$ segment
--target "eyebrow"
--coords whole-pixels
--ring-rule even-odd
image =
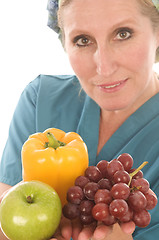
[[[138,22],[137,19],[129,18],[122,20],[119,22],[118,22],[111,26],[110,30],[114,31],[114,29],[116,29],[121,28],[124,24],[125,26],[129,24],[130,24],[138,26]],[[75,29],[77,28],[71,30],[69,35],[76,34],[80,34],[78,35],[82,34],[89,35],[89,30],[80,28]]]
[[[119,27],[124,24],[125,25],[129,24],[138,25],[138,21],[137,20],[133,18],[134,19],[130,18],[127,18],[129,19],[125,19],[113,25],[111,28],[115,29]]]

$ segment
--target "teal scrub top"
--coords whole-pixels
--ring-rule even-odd
[[[143,168],[144,176],[150,183],[152,189],[159,197],[159,94],[157,94],[150,99],[128,118],[106,143],[98,155],[97,152],[99,128],[100,110],[99,106],[88,96],[83,91],[76,76],[54,76],[40,75],[35,80],[28,84],[22,93],[16,108],[10,125],[8,138],[0,164],[0,181],[10,185],[14,185],[22,180],[21,148],[23,144],[28,138],[32,134],[36,132],[42,132],[48,128],[52,127],[61,129],[66,132],[73,131],[78,133],[83,139],[88,147],[89,161],[89,165],[95,165],[102,159],[109,161],[115,158],[122,153],[128,153],[132,155],[134,159],[134,163],[133,167],[136,168],[144,161],[150,162]],[[149,226],[145,228],[139,228],[137,226],[132,238],[136,240],[158,240],[159,236],[159,203],[155,209],[150,211],[151,215],[151,222]]]

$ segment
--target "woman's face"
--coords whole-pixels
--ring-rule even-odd
[[[158,91],[158,82],[154,76],[152,69],[155,58],[155,54],[156,50],[159,45],[159,38],[152,28],[151,21],[140,13],[140,10],[136,0],[129,1],[125,0],[81,0],[79,1],[72,1],[69,5],[65,7],[62,13],[63,26],[65,37],[65,48],[73,69],[85,91],[102,109],[112,111],[125,109],[129,107],[138,107]]]

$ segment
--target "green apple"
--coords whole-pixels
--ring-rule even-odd
[[[16,185],[8,192],[2,200],[0,207],[0,221],[2,230],[7,237],[11,240],[45,240],[50,239],[56,230],[59,224],[61,217],[62,208],[60,199],[58,195],[53,188],[46,184],[38,181],[30,181],[28,182],[23,182]]]

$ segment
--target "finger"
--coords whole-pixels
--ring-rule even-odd
[[[96,226],[96,224],[92,224],[88,226],[85,226],[81,232],[80,233],[78,237],[78,240],[87,240],[91,238],[92,238],[94,230],[95,230]]]
[[[123,223],[120,225],[123,232],[130,235],[135,231],[135,223],[133,221],[129,221],[131,222]]]
[[[54,237],[53,237],[49,240],[66,240],[59,234],[55,234]]]
[[[60,226],[61,234],[64,238],[65,239],[70,239],[72,234],[72,225],[70,220],[62,216]]]
[[[60,229],[58,228],[55,233],[54,236],[49,240],[66,240],[61,236]]]
[[[58,236],[55,237],[57,238],[52,238],[49,240],[66,240],[64,238],[58,235]]]
[[[72,222],[72,236],[73,240],[77,240],[80,233],[82,229],[82,227],[81,222],[77,219],[73,221]]]
[[[81,232],[78,237],[78,240],[87,240],[91,238],[93,234],[93,230],[90,228],[84,228]]]
[[[99,225],[95,230],[93,236],[93,240],[104,239],[112,232],[112,227],[110,226],[103,225]]]
[[[0,204],[3,198],[7,193],[9,190],[9,189],[5,191],[0,197]]]

